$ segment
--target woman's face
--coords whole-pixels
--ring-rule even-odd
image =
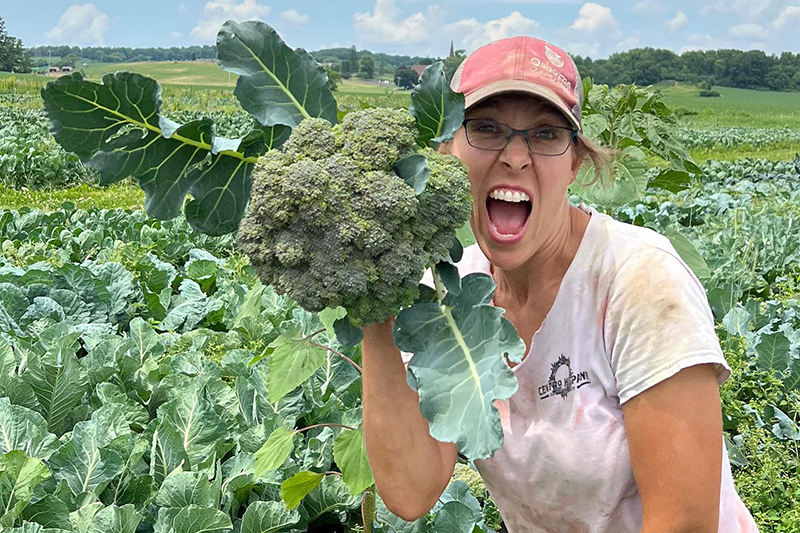
[[[539,250],[559,236],[569,218],[569,210],[566,194],[567,188],[574,180],[582,159],[577,153],[575,144],[571,140],[565,154],[557,156],[545,156],[531,153],[519,134],[501,151],[491,151],[475,148],[468,143],[464,126],[457,131],[449,149],[450,153],[459,157],[469,168],[469,177],[473,199],[472,229],[483,252],[496,267],[509,270],[517,268],[530,259]],[[571,127],[564,115],[542,99],[520,94],[505,94],[490,99],[466,111],[466,119],[491,119],[517,129],[528,129],[544,126]],[[496,199],[500,196],[507,199],[510,192],[512,202]]]

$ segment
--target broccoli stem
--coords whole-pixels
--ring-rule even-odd
[[[437,299],[440,305],[444,298],[446,294],[446,290],[444,285],[438,272],[435,266],[432,266],[433,277]]]

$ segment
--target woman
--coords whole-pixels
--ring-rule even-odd
[[[504,445],[489,459],[475,462],[510,532],[631,533],[752,533],[758,529],[736,492],[723,439],[718,386],[731,374],[714,332],[714,324],[703,287],[665,238],[648,229],[621,223],[584,205],[575,208],[567,202],[567,190],[586,157],[601,171],[609,156],[581,135],[582,82],[573,61],[562,49],[538,39],[519,37],[493,42],[470,55],[453,76],[453,89],[466,94],[466,120],[452,141],[440,149],[458,156],[468,167],[474,201],[471,225],[478,244],[467,249],[458,267],[461,274],[485,271],[498,284],[493,304],[502,307],[529,348],[524,360],[514,368],[520,388],[509,400],[495,402],[504,428]],[[407,386],[403,357],[392,341],[392,321],[366,328],[363,343],[364,428],[367,451],[379,492],[390,510],[408,521],[427,513],[450,481],[457,458],[456,446],[431,439],[418,407],[418,395]]]

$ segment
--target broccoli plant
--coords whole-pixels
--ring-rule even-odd
[[[503,443],[502,429],[494,401],[511,397],[518,385],[504,358],[520,361],[526,348],[513,326],[491,302],[495,287],[491,276],[475,273],[461,279],[452,263],[458,261],[463,247],[455,235],[468,219],[471,205],[466,169],[456,158],[438,154],[431,146],[451,138],[464,119],[464,96],[449,89],[441,62],[428,67],[413,94],[409,112],[378,109],[354,111],[341,118],[323,70],[303,49],[290,50],[273,29],[261,22],[225,23],[216,38],[220,68],[239,75],[235,94],[243,108],[253,116],[253,128],[238,140],[217,137],[213,122],[207,117],[180,125],[162,114],[160,85],[149,77],[123,72],[105,75],[101,84],[87,81],[78,73],[51,81],[41,93],[54,138],[97,172],[103,185],[133,176],[146,193],[145,209],[153,218],[170,219],[183,212],[189,224],[202,233],[218,235],[238,231],[238,243],[265,282],[333,322],[342,345],[359,343],[359,326],[395,316],[395,344],[414,355],[408,365],[408,385],[419,392],[421,409],[435,438],[454,443],[470,459],[489,458]],[[286,380],[293,386],[269,393],[273,402],[314,373],[324,362],[318,343],[293,331],[285,331],[257,358],[270,357],[270,364],[287,370]],[[340,443],[336,461],[351,492],[359,493],[372,482],[357,427]],[[259,455],[279,459],[291,446],[291,440],[278,435],[266,442]],[[292,482],[291,501],[296,502],[320,480],[301,471]],[[434,272],[435,290],[421,289],[419,281],[427,267]]]
[[[385,321],[419,297],[418,283],[426,267],[448,258],[455,231],[467,223],[472,207],[466,168],[455,156],[441,155],[428,148],[421,151],[430,166],[427,183],[419,195],[393,170],[397,162],[416,154],[416,129],[413,117],[403,111],[375,108],[350,113],[335,127],[323,119],[307,119],[292,131],[283,151],[271,150],[256,165],[251,206],[238,231],[239,246],[248,256],[262,281],[285,293],[309,311],[318,312],[326,308],[344,307],[352,324],[359,325]]]

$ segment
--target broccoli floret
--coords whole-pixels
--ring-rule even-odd
[[[347,114],[341,123],[333,128],[337,150],[362,170],[375,170],[390,171],[396,162],[414,151],[417,132],[414,118],[407,113],[393,109],[381,108],[372,108]]]
[[[335,140],[329,121],[319,118],[312,118],[301,122],[292,132],[284,147],[285,153],[290,157],[296,160],[309,159],[313,161],[321,161],[330,157],[335,152]]]
[[[240,226],[237,238],[240,249],[247,254],[262,281],[294,299],[304,308],[315,313],[329,307],[344,306],[352,322],[359,326],[384,321],[418,298],[418,284],[426,267],[447,257],[456,232],[469,218],[471,207],[467,170],[457,157],[441,155],[429,148],[418,151],[427,157],[431,171],[427,186],[419,196],[391,169],[398,160],[417,152],[414,144],[416,132],[413,118],[403,110],[371,109],[349,113],[341,125],[333,126],[319,118],[304,121],[294,129],[283,150],[272,150],[260,159],[253,173],[253,191],[248,212]]]

